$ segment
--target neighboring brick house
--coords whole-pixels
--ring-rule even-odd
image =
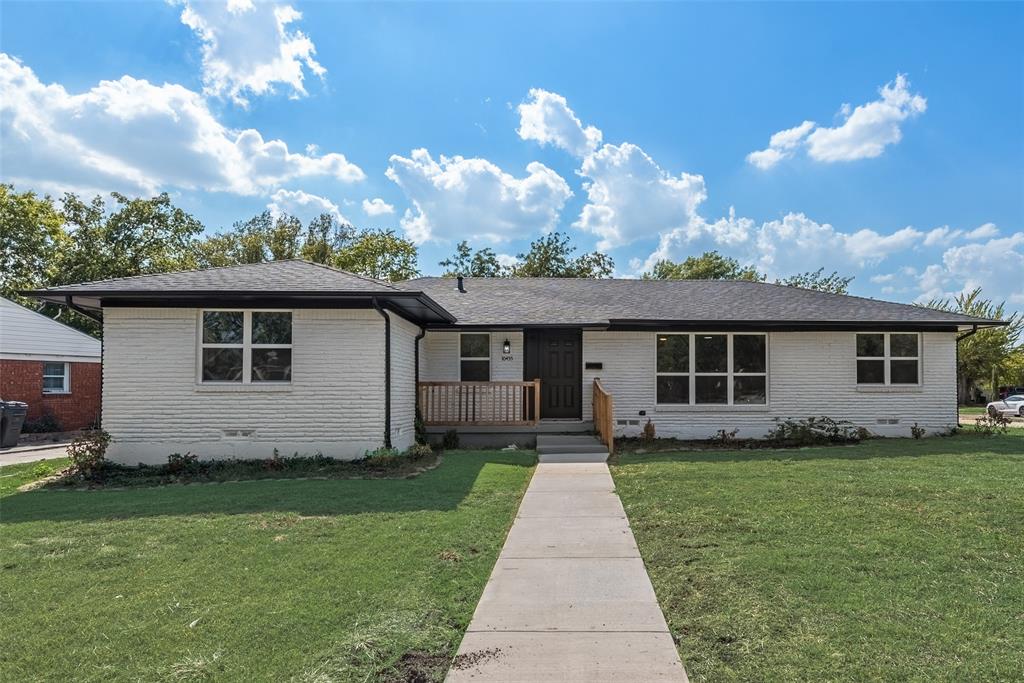
[[[85,429],[99,419],[101,405],[101,342],[93,337],[6,299],[0,297],[0,399],[26,402],[29,406],[27,420],[35,420],[48,415],[54,417],[62,430]]]

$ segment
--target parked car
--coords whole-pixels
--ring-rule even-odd
[[[1024,417],[1024,393],[1007,396],[1004,400],[991,402],[987,404],[987,412],[994,417],[1000,414],[1007,416],[1017,416]]]

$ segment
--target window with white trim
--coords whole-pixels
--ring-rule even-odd
[[[857,333],[856,338],[856,384],[867,385],[915,385],[920,383],[920,357],[921,341],[919,333]]]
[[[717,333],[701,334],[679,333],[661,333],[656,336],[656,403],[662,405],[765,405],[767,401],[767,334]]]
[[[490,381],[490,333],[461,333],[459,341],[460,345],[460,381]]]
[[[266,310],[202,310],[200,318],[200,381],[206,383],[228,382],[243,383],[291,382],[292,357],[292,313],[288,311]]]
[[[69,364],[62,362],[45,362],[43,365],[43,374],[42,378],[43,382],[42,392],[45,394],[70,393],[70,379]]]

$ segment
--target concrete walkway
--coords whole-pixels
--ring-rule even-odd
[[[660,608],[608,469],[603,463],[539,464],[447,678],[448,683],[467,681],[688,681]]]
[[[0,466],[29,462],[34,462],[45,459],[62,458],[66,456],[67,443],[59,444],[38,444],[0,449]]]

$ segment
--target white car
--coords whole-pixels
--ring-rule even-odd
[[[987,404],[987,413],[993,417],[999,414],[1006,416],[1017,416],[1024,417],[1024,394],[1013,394],[1002,400],[991,402]]]

